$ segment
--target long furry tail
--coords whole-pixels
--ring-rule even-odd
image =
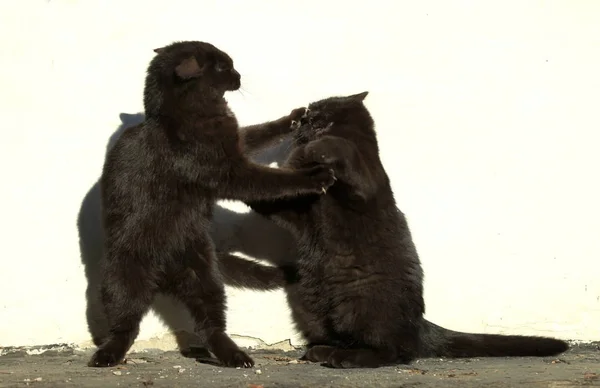
[[[484,357],[520,357],[534,356],[541,357],[557,355],[567,350],[569,346],[567,342],[557,339],[545,337],[485,334],[475,334],[458,332],[446,329],[425,320],[421,332],[421,342],[422,346],[420,357],[438,357],[461,358]]]
[[[228,253],[218,253],[219,268],[222,274],[225,284],[237,288],[244,288],[267,291],[282,288],[285,284],[284,272],[280,268],[276,267],[263,265],[256,262],[244,259]]]

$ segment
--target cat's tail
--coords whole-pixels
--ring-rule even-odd
[[[567,350],[569,346],[567,342],[557,339],[545,337],[489,334],[475,334],[458,332],[446,329],[425,320],[421,332],[421,346],[420,357],[437,357],[460,358],[485,357],[520,357],[534,356],[541,357],[557,355]]]
[[[238,288],[246,288],[265,291],[281,288],[285,285],[284,271],[276,267],[263,265],[253,261],[247,260],[229,253],[218,253],[219,268],[223,276],[224,284]]]

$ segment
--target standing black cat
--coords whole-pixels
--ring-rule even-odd
[[[222,269],[226,283],[236,286],[269,289],[285,286],[294,322],[309,344],[304,359],[340,368],[373,367],[397,363],[408,363],[418,357],[551,356],[565,351],[569,346],[563,341],[553,338],[461,333],[444,329],[424,319],[423,274],[419,258],[405,217],[397,208],[389,180],[380,160],[373,120],[363,103],[367,92],[351,96],[329,98],[311,104],[294,135],[294,147],[285,165],[294,169],[326,164],[334,169],[337,181],[324,196],[311,195],[290,199],[247,202],[252,209],[290,230],[298,240],[298,256],[295,264],[279,269],[248,262],[231,255],[223,255]]]
[[[278,170],[252,164],[241,151],[251,151],[257,142],[289,132],[292,119],[304,113],[304,108],[294,110],[291,115],[270,123],[247,128],[240,140],[236,118],[228,108],[223,93],[240,88],[240,77],[230,57],[210,44],[201,42],[177,42],[160,49],[149,65],[144,94],[146,121],[125,131],[107,156],[101,178],[101,187],[105,236],[105,258],[101,295],[110,327],[108,338],[101,342],[88,365],[102,367],[114,365],[122,360],[138,334],[140,322],[157,292],[169,293],[179,298],[189,309],[195,321],[198,334],[203,334],[210,350],[227,366],[252,366],[253,362],[226,334],[224,285],[216,262],[213,244],[208,233],[215,199],[256,200],[322,192],[333,183],[332,171],[326,167],[291,170]]]

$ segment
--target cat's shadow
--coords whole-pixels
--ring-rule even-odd
[[[272,263],[283,263],[293,256],[294,242],[289,233],[254,213],[237,213],[216,204],[211,234],[218,250],[230,252],[239,252],[252,257],[266,260]],[[101,275],[101,263],[103,256],[103,231],[101,221],[101,204],[99,183],[97,181],[87,193],[82,202],[77,222],[81,257],[87,281],[86,298],[87,302],[86,315],[89,330],[93,339],[105,338],[108,332],[108,323],[99,299],[99,287]],[[162,320],[175,336],[180,350],[185,354],[193,346],[204,347],[198,337],[194,335],[194,325],[190,314],[180,302],[166,295],[158,295],[152,306],[153,310]],[[111,149],[126,128],[141,123],[144,119],[144,113],[131,114],[120,113],[121,124],[108,140],[107,151]],[[268,164],[275,162],[279,164],[285,159],[290,143],[283,143],[258,155],[254,159],[257,163]]]

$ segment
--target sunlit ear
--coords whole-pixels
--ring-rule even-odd
[[[200,76],[203,70],[199,65],[195,57],[191,55],[191,57],[184,59],[179,65],[175,67],[175,72],[177,76],[183,79],[188,79]]]
[[[349,99],[362,102],[365,99],[369,92],[367,91],[361,93],[349,96],[348,97]]]

